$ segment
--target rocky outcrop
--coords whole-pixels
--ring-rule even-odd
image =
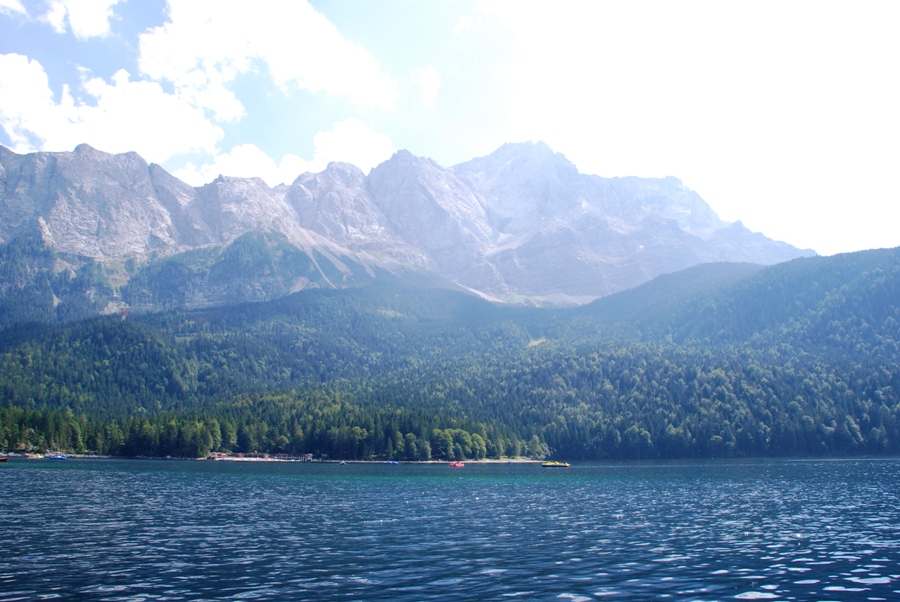
[[[147,164],[137,153],[113,155],[98,151],[86,145],[80,145],[71,153],[38,153],[26,155],[16,155],[6,150],[0,155],[6,178],[0,198],[0,236],[6,241],[18,234],[39,229],[57,251],[87,257],[107,259],[142,253],[152,250],[174,252],[177,248],[176,232],[169,213],[156,196]]]
[[[248,232],[288,231],[293,227],[298,226],[296,214],[280,195],[275,194],[260,178],[240,178],[220,176],[212,182],[195,189],[198,197],[198,209],[210,231],[214,234],[218,241],[225,242],[231,241]]]
[[[351,164],[335,162],[330,164],[319,174],[305,173],[299,176],[286,191],[285,201],[296,213],[299,225],[339,245],[355,250],[380,250],[403,244],[403,240],[395,237],[386,227],[387,221],[376,205],[366,187],[366,177],[360,169]]]
[[[207,223],[204,208],[195,189],[170,174],[158,165],[152,163],[149,167],[149,173],[156,197],[169,214],[179,244],[192,248],[212,244],[220,241],[217,233],[213,232]]]
[[[430,261],[428,266],[443,275],[454,278],[492,249],[494,236],[480,199],[450,170],[444,169],[431,160],[416,157],[405,151],[400,151],[389,160],[374,168],[367,179],[367,187],[376,205],[387,220],[387,226],[392,232],[423,252]]]

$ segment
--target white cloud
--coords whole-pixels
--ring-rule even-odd
[[[332,130],[327,132],[319,132],[315,137],[315,155],[314,162],[323,167],[333,161],[340,161],[350,163],[360,168],[365,172],[391,157],[394,152],[391,140],[389,136],[375,132],[356,119],[349,119],[335,123]]]
[[[17,13],[23,15],[28,15],[26,10],[19,0],[0,0],[0,14],[8,14]]]
[[[39,18],[49,24],[59,33],[65,33],[67,24],[76,38],[83,39],[94,37],[104,37],[110,33],[110,25],[109,21],[113,15],[113,7],[121,0],[52,0],[47,11]]]
[[[237,145],[228,153],[218,154],[212,163],[198,167],[189,162],[185,168],[174,171],[173,175],[194,186],[198,186],[208,183],[220,175],[236,177],[261,177],[270,187],[285,182],[291,183],[304,169],[305,163],[298,157],[287,154],[279,165],[254,144]]]
[[[205,118],[202,111],[164,92],[157,83],[143,81],[132,81],[125,70],[118,71],[109,83],[100,78],[85,79],[80,88],[95,100],[95,106],[76,102],[68,86],[63,86],[59,102],[55,100],[46,74],[39,62],[17,54],[0,55],[0,125],[11,139],[13,151],[22,152],[41,150],[70,150],[83,141],[107,152],[139,151],[148,161],[161,162],[177,154],[200,151],[212,153],[223,132]]]
[[[439,89],[442,83],[442,80],[439,73],[435,67],[431,65],[426,66],[413,69],[410,74],[413,81],[421,90],[422,98],[425,105],[430,107],[433,106]]]
[[[200,166],[188,163],[185,168],[172,172],[175,176],[194,186],[206,184],[220,175],[239,177],[260,177],[270,186],[293,182],[301,173],[322,171],[331,161],[341,161],[353,164],[366,172],[392,155],[394,151],[389,137],[371,130],[364,124],[353,118],[335,123],[331,131],[319,132],[314,138],[315,150],[314,158],[310,162],[295,155],[285,155],[279,164],[254,144],[236,145],[230,152],[217,155],[212,163]]]
[[[178,174],[193,183],[208,181],[220,174],[262,177],[271,184],[291,181],[304,170],[322,170],[330,160],[344,160],[368,169],[393,153],[390,137],[376,133],[355,119],[338,122],[329,130],[315,136],[315,156],[310,160],[287,154],[278,164],[253,144],[240,144],[223,154],[218,146],[224,132],[209,120],[236,121],[245,115],[245,107],[227,87],[240,74],[265,69],[282,88],[294,86],[344,97],[364,108],[391,107],[397,95],[396,85],[364,49],[342,37],[333,25],[304,1],[273,0],[248,8],[245,3],[210,0],[169,0],[169,22],[141,36],[139,66],[146,80],[136,82],[122,69],[109,80],[91,77],[89,71],[81,68],[82,80],[76,91],[66,86],[54,91],[41,64],[22,55],[0,55],[0,124],[17,152],[69,150],[83,141],[109,153],[135,150],[151,161],[163,162],[182,154],[211,154],[212,163],[198,167],[190,163]],[[39,18],[60,31],[70,30],[79,38],[107,35],[115,0],[52,0]],[[26,12],[16,0],[0,0],[5,11]],[[172,81],[175,93],[167,93],[159,82]]]
[[[285,89],[294,86],[314,92],[323,92],[345,98],[362,108],[390,108],[397,97],[396,83],[383,72],[375,59],[358,45],[344,38],[330,22],[303,0],[270,0],[249,5],[243,2],[223,2],[219,0],[169,0],[169,22],[141,36],[140,70],[156,81],[167,80],[174,84],[177,94],[197,106],[210,110],[220,120],[240,119],[244,112],[243,106],[226,87],[238,75],[266,67],[278,85]]]
[[[452,30],[455,35],[458,35],[468,28],[472,25],[474,21],[472,17],[466,15],[462,15]]]

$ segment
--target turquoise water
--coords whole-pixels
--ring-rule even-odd
[[[865,600],[900,599],[900,460],[700,462],[575,465],[568,469],[546,469],[533,465],[468,465],[462,470],[440,465],[359,465],[116,460],[12,461],[0,466],[0,600],[73,599],[102,600],[294,599],[301,600],[366,599],[466,599]]]

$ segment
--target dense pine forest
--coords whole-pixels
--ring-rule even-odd
[[[524,455],[565,459],[855,455],[900,453],[900,249],[796,260],[767,268],[744,264],[708,264],[659,278],[647,284],[573,310],[498,306],[455,290],[414,285],[384,278],[347,290],[307,290],[274,301],[213,308],[97,317],[78,321],[16,321],[10,301],[0,322],[9,325],[0,335],[0,447],[11,451],[51,449],[133,456],[202,456],[214,451],[285,453],[347,459],[457,459]]]

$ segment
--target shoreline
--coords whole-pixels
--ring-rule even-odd
[[[448,465],[453,461],[439,460],[418,461],[404,460],[389,461],[385,460],[355,460],[319,459],[310,461],[297,459],[242,457],[229,456],[214,458],[195,458],[201,460],[219,462],[275,462],[298,463],[331,464],[373,464],[377,465],[390,463],[416,465]],[[497,459],[463,460],[464,464],[538,464],[544,461],[525,458],[511,458],[509,459]]]
[[[270,462],[293,463],[332,464],[382,464],[439,465],[449,465],[453,460],[430,460],[426,461],[408,460],[373,460],[303,459],[298,457],[290,458],[243,456],[177,457],[125,456],[118,456],[95,454],[63,454],[68,459],[88,460],[97,459],[132,460],[202,461],[219,462]],[[538,464],[544,461],[527,458],[505,458],[501,459],[462,460],[466,464]],[[37,461],[49,459],[49,456],[39,457],[31,456],[23,452],[0,453],[0,457]]]

